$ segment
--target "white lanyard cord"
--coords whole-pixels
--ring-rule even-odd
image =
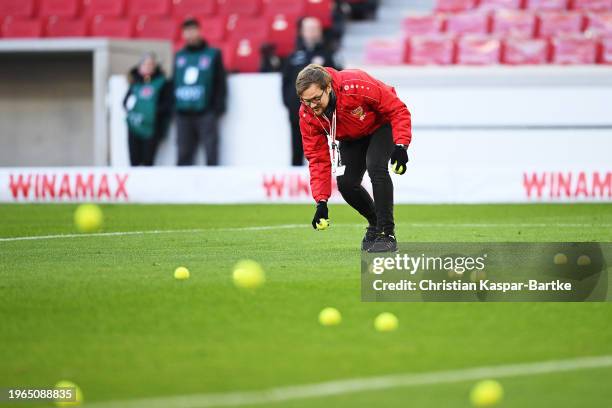
[[[317,116],[315,115],[320,124],[328,138],[331,140],[331,157],[332,171],[332,175],[335,176],[337,167],[339,163],[339,152],[338,145],[336,142],[336,137],[337,119],[336,110],[334,110],[331,123],[328,118],[324,116],[326,120],[330,123],[330,132],[327,131]]]

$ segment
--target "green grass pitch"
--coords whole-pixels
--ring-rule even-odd
[[[345,205],[330,205],[331,229],[316,233],[309,225],[315,207],[298,205],[224,206],[104,205],[104,232],[178,230],[172,233],[96,236],[0,242],[0,387],[47,387],[64,378],[80,384],[87,402],[254,390],[360,377],[423,372],[612,354],[612,305],[608,303],[446,303],[360,303],[360,241],[364,232],[360,217]],[[396,206],[398,241],[612,241],[612,205],[574,205]],[[612,402],[612,367],[500,379],[507,393],[501,407],[605,407]],[[269,404],[271,408],[335,407],[469,407],[468,394],[473,381],[371,391]],[[1,205],[0,210],[0,238],[77,233],[71,221],[75,205]],[[237,290],[230,279],[233,264],[244,257],[260,261],[266,273],[267,285],[253,293]],[[401,327],[394,333],[377,333],[372,326],[373,317],[386,310],[398,315]],[[342,311],[342,325],[326,329],[317,322],[318,312],[327,305]],[[182,264],[192,271],[188,281],[173,280],[173,270]],[[300,224],[278,229],[247,229],[251,227]],[[45,405],[21,403],[19,407]]]

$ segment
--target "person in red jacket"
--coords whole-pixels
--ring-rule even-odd
[[[296,90],[302,103],[299,113],[301,131],[305,155],[309,162],[310,182],[313,197],[317,203],[316,212],[312,222],[313,228],[319,229],[328,224],[328,214],[327,201],[331,194],[331,177],[336,175],[338,188],[345,201],[367,219],[369,224],[362,242],[362,249],[371,252],[385,252],[397,250],[393,212],[393,185],[388,169],[389,159],[395,173],[404,175],[408,160],[407,149],[411,139],[411,115],[405,104],[397,96],[394,89],[360,70],[336,70],[311,63],[299,73],[296,82]],[[366,169],[372,182],[373,199],[361,184]]]

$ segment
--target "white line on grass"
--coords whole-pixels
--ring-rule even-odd
[[[213,394],[202,394],[100,403],[95,403],[88,406],[98,408],[198,408],[221,407],[262,404],[269,404],[278,402],[340,395],[368,391],[374,391],[395,388],[460,382],[491,378],[497,378],[525,376],[572,371],[576,370],[608,367],[612,366],[612,355],[601,356],[496,366],[488,366],[454,370],[396,375],[333,381],[313,384],[281,387],[259,391],[219,393]]]
[[[192,229],[158,230],[114,232],[71,234],[61,234],[34,236],[8,237],[0,238],[0,242],[6,242],[36,240],[65,239],[73,238],[94,237],[102,237],[161,234],[184,233],[217,232],[229,232],[260,231],[284,229],[310,229],[309,225],[305,223],[303,224],[286,224],[246,227],[240,227]],[[589,228],[597,227],[606,228],[611,228],[612,224],[591,224],[569,223],[455,223],[400,223],[396,225],[418,228],[499,228],[503,227],[512,228]],[[364,224],[332,224],[332,226],[339,227],[364,227]]]

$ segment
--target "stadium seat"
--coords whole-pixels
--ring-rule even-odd
[[[601,43],[601,53],[598,62],[602,64],[612,64],[612,36],[608,37],[602,38]]]
[[[227,16],[234,14],[241,15],[255,16],[259,14],[261,10],[261,0],[219,0],[219,14]]]
[[[229,42],[223,50],[224,60],[228,70],[231,72],[258,72],[260,68],[261,58],[261,52],[260,52],[262,41],[245,38]]]
[[[457,40],[457,64],[474,65],[488,65],[497,64],[500,62],[501,52],[501,44],[500,40],[494,37],[475,35],[468,35]]]
[[[264,17],[257,17],[234,15],[228,16],[227,31],[229,40],[238,40],[244,38],[259,39],[263,41],[267,39],[268,35],[268,20]]]
[[[414,36],[406,40],[406,50],[404,53],[404,61],[410,64],[419,65],[448,65],[454,63],[455,53],[455,48],[452,36],[441,34],[432,35]]]
[[[488,12],[474,11],[467,11],[469,12],[464,12],[448,15],[446,21],[446,32],[448,33],[461,35],[462,34],[486,34],[489,30],[489,25],[490,17]]]
[[[568,9],[568,0],[527,0],[527,9],[531,10],[546,11],[560,11]]]
[[[4,19],[1,29],[1,36],[5,38],[34,38],[41,37],[43,33],[43,28],[40,20],[34,20],[9,17]]]
[[[133,34],[133,25],[131,20],[127,19],[110,17],[100,16],[95,16],[92,20],[90,31],[92,37],[123,38],[131,38]]]
[[[125,11],[125,0],[84,0],[84,11],[85,15],[90,16],[123,16]]]
[[[226,19],[219,17],[208,17],[206,18],[198,18],[201,28],[202,35],[210,44],[214,46],[218,46],[222,44],[226,37]]]
[[[439,12],[456,12],[470,10],[475,8],[478,0],[436,0],[435,10]]]
[[[535,35],[536,25],[536,15],[528,11],[506,10],[499,10],[495,12],[492,21],[492,33],[504,36],[508,36],[526,38],[532,37]]]
[[[294,50],[296,41],[298,20],[298,15],[293,15],[277,14],[269,16],[268,41],[276,46],[276,54],[281,57],[286,57]]]
[[[135,26],[135,35],[137,38],[160,39],[164,39],[174,41],[177,39],[177,28],[175,19],[143,16],[138,19]]]
[[[65,17],[73,17],[77,16],[80,12],[80,7],[81,3],[80,0],[39,0],[39,10],[38,15],[41,17],[48,17],[52,16]]]
[[[263,0],[263,13],[268,16],[272,15],[281,14],[291,16],[301,16],[305,15],[305,0]]]
[[[597,42],[593,39],[580,34],[576,34],[572,35],[565,35],[553,38],[552,41],[552,63],[559,64],[592,64],[596,63],[597,57]]]
[[[217,0],[174,0],[172,12],[174,16],[182,19],[186,17],[209,16],[214,15],[217,10]]]
[[[170,0],[127,0],[128,10],[128,15],[136,17],[137,16],[165,16],[170,14]]]
[[[312,16],[318,18],[325,29],[331,26],[332,22],[333,0],[305,0],[305,14],[308,16]]]
[[[585,11],[599,11],[603,12],[608,11],[612,11],[612,0],[571,0],[570,7],[571,9]]]
[[[369,41],[366,45],[365,56],[365,63],[379,65],[398,65],[404,62],[405,47],[403,41],[395,39],[377,39]]]
[[[481,0],[478,4],[478,9],[489,10],[512,10],[521,9],[523,2],[523,0]]]
[[[402,31],[405,37],[409,37],[415,35],[437,34],[443,30],[444,17],[440,14],[430,14],[428,15],[417,15],[405,17],[402,21]]]
[[[86,19],[74,19],[67,17],[61,17],[53,16],[48,19],[45,32],[45,37],[84,37],[88,36],[87,23]]]
[[[573,34],[582,32],[583,22],[583,17],[581,13],[575,12],[543,12],[538,15],[539,22],[538,37],[548,37],[563,34]]]
[[[586,30],[587,34],[591,35],[602,36],[612,36],[612,12],[605,13],[587,13],[587,25]]]
[[[517,38],[508,38],[504,41],[502,55],[502,63],[512,65],[535,64],[546,64],[549,58],[549,44],[547,40],[543,39]]]
[[[27,18],[34,15],[36,5],[35,0],[0,0],[0,17],[7,16],[23,18]]]

